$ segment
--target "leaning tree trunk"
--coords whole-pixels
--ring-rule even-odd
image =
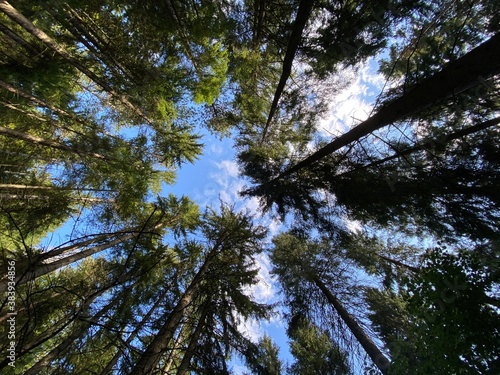
[[[0,134],[11,138],[23,140],[23,141],[44,147],[48,147],[79,155],[80,156],[88,156],[99,159],[104,160],[109,160],[107,157],[97,153],[82,151],[75,147],[68,146],[64,144],[55,141],[49,140],[44,139],[39,137],[15,130],[7,128],[0,126]]]
[[[90,328],[86,324],[82,323],[78,329],[72,328],[70,334],[58,345],[54,348],[28,370],[24,372],[24,375],[32,375],[39,374],[43,368],[48,367],[52,360],[60,358],[62,354],[66,352],[72,343],[82,335]],[[95,314],[92,318],[93,321],[96,321],[105,314],[116,304],[117,300],[113,300]],[[77,315],[77,320],[84,311],[82,308]],[[90,303],[85,303],[86,311],[87,313]]]
[[[127,348],[131,343],[143,329],[145,324],[147,323],[153,313],[156,311],[163,301],[164,298],[168,292],[168,288],[165,288],[164,292],[159,296],[157,300],[151,308],[141,319],[141,320],[132,333],[129,335],[124,343]],[[123,353],[119,347],[118,350],[113,357],[100,374],[105,375],[112,373],[113,368],[116,364]]]
[[[18,343],[16,349],[16,357],[19,358],[30,352],[44,343],[60,334],[65,329],[73,322],[76,320],[81,313],[81,311],[88,308],[92,302],[110,288],[108,286],[96,292],[86,299],[84,303],[79,310],[79,311],[71,316],[66,316],[59,320],[45,331],[39,334],[32,340],[25,344],[21,342]],[[8,366],[9,360],[7,357],[5,360],[0,363],[0,370]]]
[[[115,91],[111,86],[86,67],[42,30],[38,28],[28,19],[14,8],[11,4],[4,0],[0,0],[0,9],[9,17],[16,22],[28,32],[32,35],[37,38],[50,48],[61,56],[77,69],[84,74],[112,96],[118,99],[123,104],[137,115],[144,119],[153,126],[154,122],[144,114],[142,110],[133,104],[124,96]]]
[[[299,46],[302,34],[308,20],[315,1],[309,0],[301,0],[297,11],[297,15],[293,25],[293,28],[288,43],[283,63],[282,72],[274,96],[270,109],[265,127],[262,132],[261,143],[265,142],[267,131],[273,118],[275,112],[278,106],[279,101],[291,72],[294,58],[297,50]]]
[[[203,329],[205,326],[205,321],[208,314],[208,309],[204,307],[202,314],[198,320],[198,322],[194,331],[190,336],[190,340],[187,348],[184,353],[181,363],[177,370],[177,375],[185,375],[189,368],[192,359],[195,353],[198,343],[200,337]]]
[[[83,259],[96,254],[137,236],[145,232],[134,232],[115,239],[107,243],[100,245],[98,245],[49,263],[41,263],[35,264],[35,268],[32,270],[29,269],[18,276],[16,276],[16,285],[21,285],[34,280],[49,273]],[[4,278],[0,284],[0,292],[5,292],[7,289],[7,284]],[[164,224],[161,223],[156,225],[153,229],[154,230],[161,228]],[[87,242],[93,242],[90,240],[86,241]],[[63,250],[59,248],[59,252]]]
[[[385,158],[381,159],[360,167],[335,175],[335,177],[340,177],[355,172],[369,168],[371,168],[392,160],[409,155],[415,152],[428,149],[430,146],[431,150],[436,145],[441,145],[449,142],[486,129],[500,124],[500,117],[494,118],[449,134],[436,140],[430,140],[419,143],[412,147],[405,149]]]
[[[201,284],[218,250],[215,246],[207,256],[205,261],[172,311],[166,318],[164,324],[139,359],[130,374],[133,375],[149,375],[153,373],[163,354],[167,348],[172,338],[179,323],[185,315],[185,311],[191,304],[198,294]]]
[[[344,134],[268,182],[248,191],[248,193],[258,194],[261,189],[272,187],[273,183],[279,180],[310,166],[317,161],[377,130],[404,118],[416,112],[431,106],[454,95],[481,84],[487,78],[500,73],[500,34],[496,34],[487,41],[445,67],[439,72],[424,80],[407,93],[386,104],[374,115]]]
[[[329,302],[337,312],[342,320],[348,327],[352,333],[380,371],[385,375],[389,373],[390,362],[384,354],[380,350],[357,322],[355,318],[347,311],[341,303],[318,277],[314,276],[312,280],[323,293]]]

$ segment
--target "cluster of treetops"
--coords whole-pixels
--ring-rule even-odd
[[[500,34],[500,0],[187,0],[21,0],[14,2],[0,1],[0,290],[1,374],[231,374],[238,359],[250,374],[361,374],[500,374],[500,169]],[[242,177],[247,185],[240,195],[259,199],[262,211],[283,222],[283,231],[271,238],[255,217],[230,205],[201,208],[188,197],[169,194],[177,169],[200,158],[204,147],[202,133],[231,138]],[[370,61],[385,83],[366,119],[353,119],[347,130],[330,135],[320,126],[334,109],[328,106]],[[270,336],[253,343],[242,330],[243,321],[269,319],[278,314],[286,326],[291,356],[286,362]],[[283,301],[275,304],[260,303],[250,292],[259,280],[257,260],[267,255]]]

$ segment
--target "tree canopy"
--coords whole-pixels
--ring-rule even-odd
[[[242,1],[60,0],[0,1],[0,293],[1,347],[0,372],[8,374],[233,374],[240,367],[253,374],[498,374],[499,311],[500,153],[500,67],[499,2],[495,0],[448,1],[394,0],[246,0]],[[190,185],[201,190],[198,176],[213,177],[205,167],[216,139],[224,139],[232,146],[231,177],[239,180],[229,187],[241,197],[230,203],[222,190],[217,205],[209,204],[194,193],[175,194],[178,174],[191,167]],[[344,109],[331,105],[366,74],[374,79],[356,95],[370,101],[364,118],[355,118],[347,125],[336,120]],[[279,342],[268,332],[257,339],[243,329],[248,321],[260,322],[280,316],[289,342]],[[266,281],[281,292],[263,303],[253,292]],[[271,275],[264,281],[263,264],[268,261]],[[261,212],[248,210],[259,203]]]

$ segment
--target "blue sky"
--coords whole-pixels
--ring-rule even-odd
[[[203,136],[204,149],[203,154],[194,164],[184,165],[178,172],[176,185],[172,186],[165,185],[162,194],[173,193],[177,195],[187,195],[199,205],[202,210],[207,206],[219,207],[221,201],[225,203],[234,204],[237,210],[248,210],[254,214],[256,222],[267,227],[270,232],[269,239],[284,227],[280,223],[260,213],[257,198],[241,198],[238,194],[248,183],[240,175],[231,138],[220,139],[204,130],[198,130]],[[369,117],[375,100],[383,86],[385,80],[377,73],[378,65],[372,58],[356,72],[351,69],[343,70],[342,75],[349,83],[344,89],[332,96],[328,115],[318,123],[317,128],[321,136],[328,138],[343,133]],[[289,353],[284,323],[278,314],[268,322],[246,322],[241,327],[255,342],[266,333],[280,346],[280,357],[290,363],[293,359]],[[257,260],[260,282],[248,291],[261,303],[274,303],[280,299],[277,282],[269,274],[271,267],[267,254],[262,254]],[[233,370],[238,374],[242,373],[244,367],[236,361],[233,365]],[[354,230],[360,227],[357,223],[352,222],[348,225]]]

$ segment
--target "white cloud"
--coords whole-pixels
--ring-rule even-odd
[[[255,259],[259,271],[257,276],[258,282],[250,287],[246,292],[247,294],[251,296],[259,303],[269,303],[275,301],[276,291],[275,282],[274,278],[270,275],[271,266],[269,257],[265,254],[261,252]]]
[[[217,167],[222,171],[229,177],[238,177],[239,175],[239,170],[238,165],[235,161],[231,160],[223,160],[219,163],[216,163]]]
[[[344,133],[361,122],[368,118],[372,110],[374,101],[384,84],[384,77],[376,72],[376,64],[374,60],[370,60],[356,71],[353,69],[346,69],[343,73],[345,79],[352,82],[336,95],[330,104],[330,116],[319,122],[318,129],[321,134],[327,137],[338,136]]]

